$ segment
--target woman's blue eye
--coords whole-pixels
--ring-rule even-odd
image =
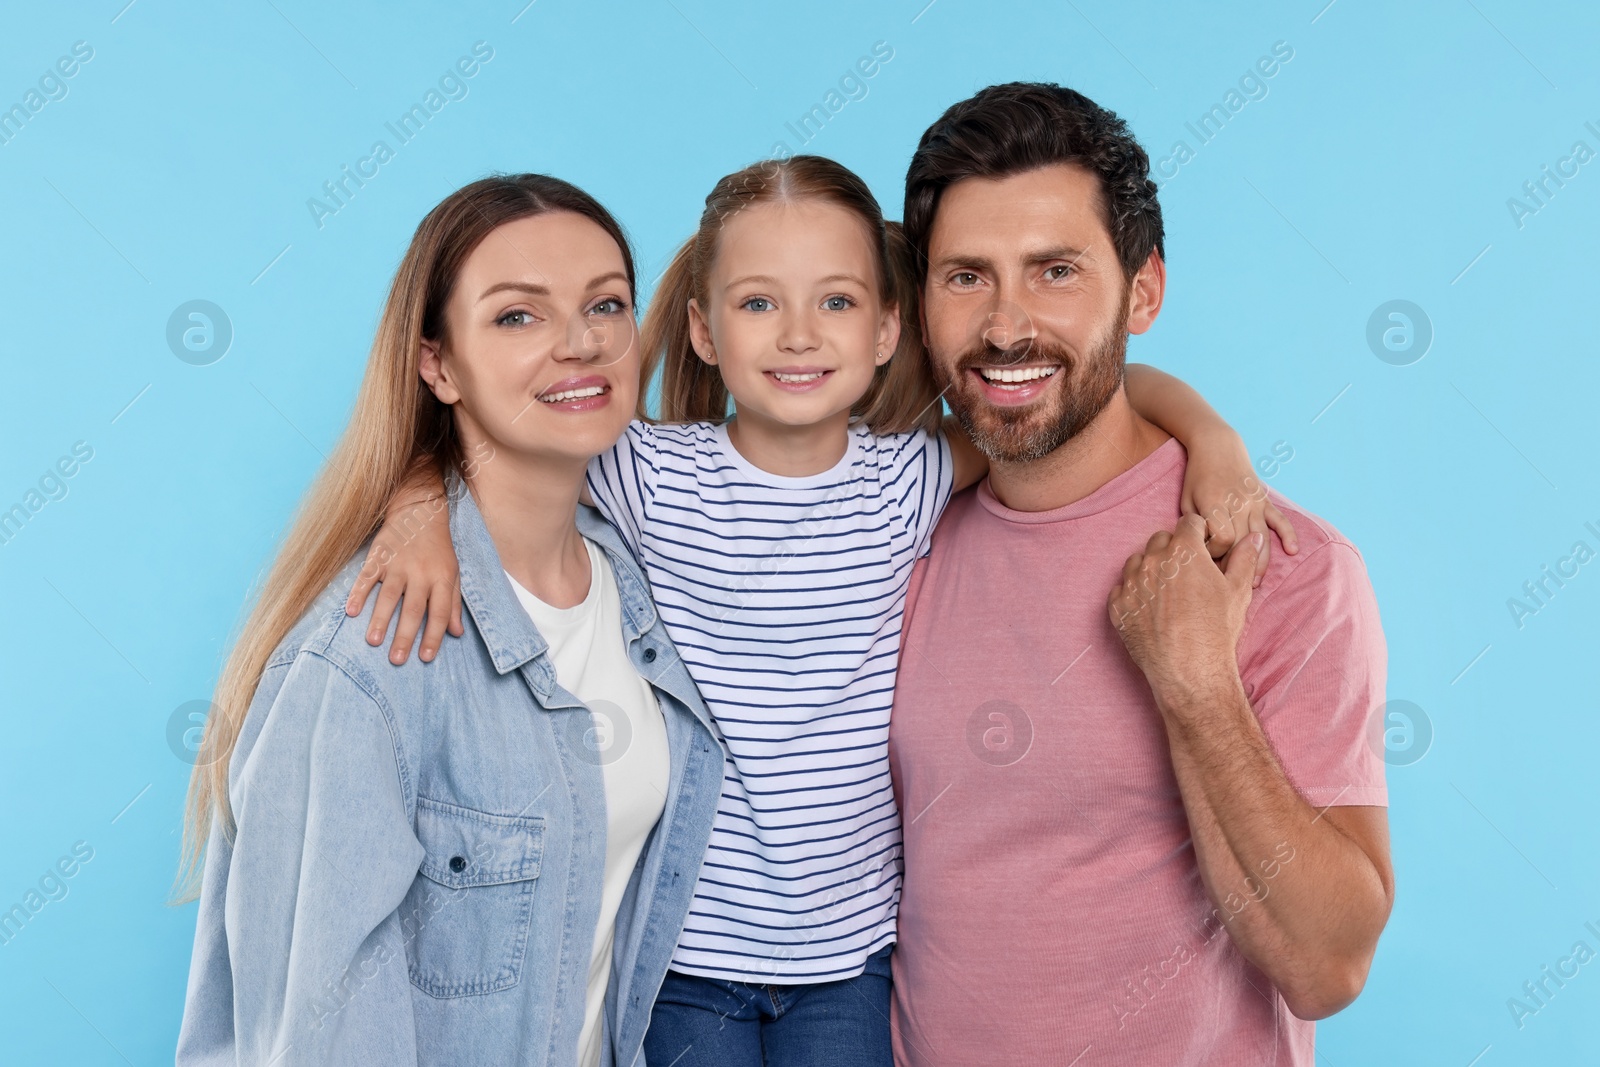
[[[623,302],[614,298],[606,298],[596,304],[592,311],[601,314],[615,314],[625,310],[625,306]]]
[[[824,301],[824,306],[827,310],[834,311],[842,311],[846,310],[852,306],[854,302],[848,297],[836,295],[828,298]]]
[[[531,313],[524,310],[516,310],[505,313],[496,320],[497,325],[520,326],[528,325],[532,318]]]
[[[758,312],[771,310],[772,306],[772,302],[766,298],[760,297],[751,297],[740,306],[745,309]]]

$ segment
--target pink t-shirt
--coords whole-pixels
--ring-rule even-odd
[[[890,755],[904,826],[904,881],[894,968],[894,1048],[900,1067],[1009,1064],[1312,1067],[1314,1026],[1293,1016],[1267,979],[1236,950],[1202,884],[1163,726],[1149,689],[1109,621],[1105,600],[1127,557],[1177,521],[1186,453],[1173,439],[1083,500],[1053,511],[1024,514],[999,504],[986,483],[953,499],[912,579],[890,734]],[[1360,555],[1336,530],[1274,495],[1295,525],[1302,549],[1289,557],[1276,542],[1266,577],[1252,599],[1238,656],[1246,693],[1291,783],[1314,806],[1387,804],[1383,759],[1368,730],[1384,699],[1386,655],[1376,604]],[[1294,862],[1295,842],[1285,842],[1262,866],[1264,884]]]

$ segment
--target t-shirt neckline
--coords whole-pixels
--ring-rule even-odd
[[[607,565],[604,554],[594,542],[584,536],[583,541],[591,563],[590,585],[584,599],[572,607],[558,608],[544,601],[521,584],[506,570],[506,576],[526,611],[531,605],[534,610],[529,613],[538,615],[537,623],[541,626],[567,627],[575,624],[594,611],[598,603],[603,580],[600,568]]]
[[[812,475],[788,476],[768,472],[746,459],[733,444],[728,433],[728,421],[713,424],[714,439],[723,456],[746,476],[770,486],[795,489],[836,484],[850,471],[858,457],[862,423],[852,422],[848,428],[847,447],[842,457],[831,468]]]
[[[1133,466],[1108,481],[1087,496],[1058,508],[1037,512],[1020,511],[1008,507],[995,496],[987,476],[980,484],[977,492],[978,500],[986,510],[1004,520],[1024,524],[1041,524],[1075,520],[1112,510],[1158,483],[1176,466],[1185,459],[1186,454],[1179,440],[1171,437]]]

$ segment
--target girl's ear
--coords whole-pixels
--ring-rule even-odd
[[[901,321],[899,309],[896,305],[888,305],[881,314],[876,341],[877,346],[875,364],[880,366],[888,362],[895,352],[899,341],[901,330]]]
[[[717,359],[710,332],[709,325],[696,300],[691,298],[687,305],[691,344],[698,356],[708,365],[716,365]]]
[[[460,393],[452,381],[447,369],[438,343],[424,338],[420,341],[421,355],[419,367],[419,374],[439,401],[446,404],[453,404],[460,400]]]

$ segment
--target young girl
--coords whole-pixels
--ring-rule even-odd
[[[860,179],[832,160],[804,156],[754,166],[723,178],[708,196],[698,231],[667,268],[644,323],[644,380],[661,365],[662,423],[634,421],[616,447],[590,464],[587,498],[618,527],[650,578],[658,610],[719,729],[728,756],[716,826],[646,1041],[649,1062],[662,1064],[889,1063],[888,978],[900,878],[900,822],[890,779],[886,744],[907,581],[950,495],[983,477],[987,463],[956,426],[941,427],[939,395],[920,344],[910,250]],[[350,602],[357,609],[376,580],[384,583],[370,638],[378,644],[401,593],[432,591],[407,603],[390,659],[403,663],[428,600],[430,620],[421,655],[432,656],[452,611],[450,544],[435,527],[402,537],[393,511]],[[1191,446],[1190,479],[1201,510],[1221,501],[1251,473],[1237,439],[1186,386],[1147,368],[1129,368],[1134,405]],[[1251,521],[1280,521],[1264,502],[1233,517],[1242,537]]]

